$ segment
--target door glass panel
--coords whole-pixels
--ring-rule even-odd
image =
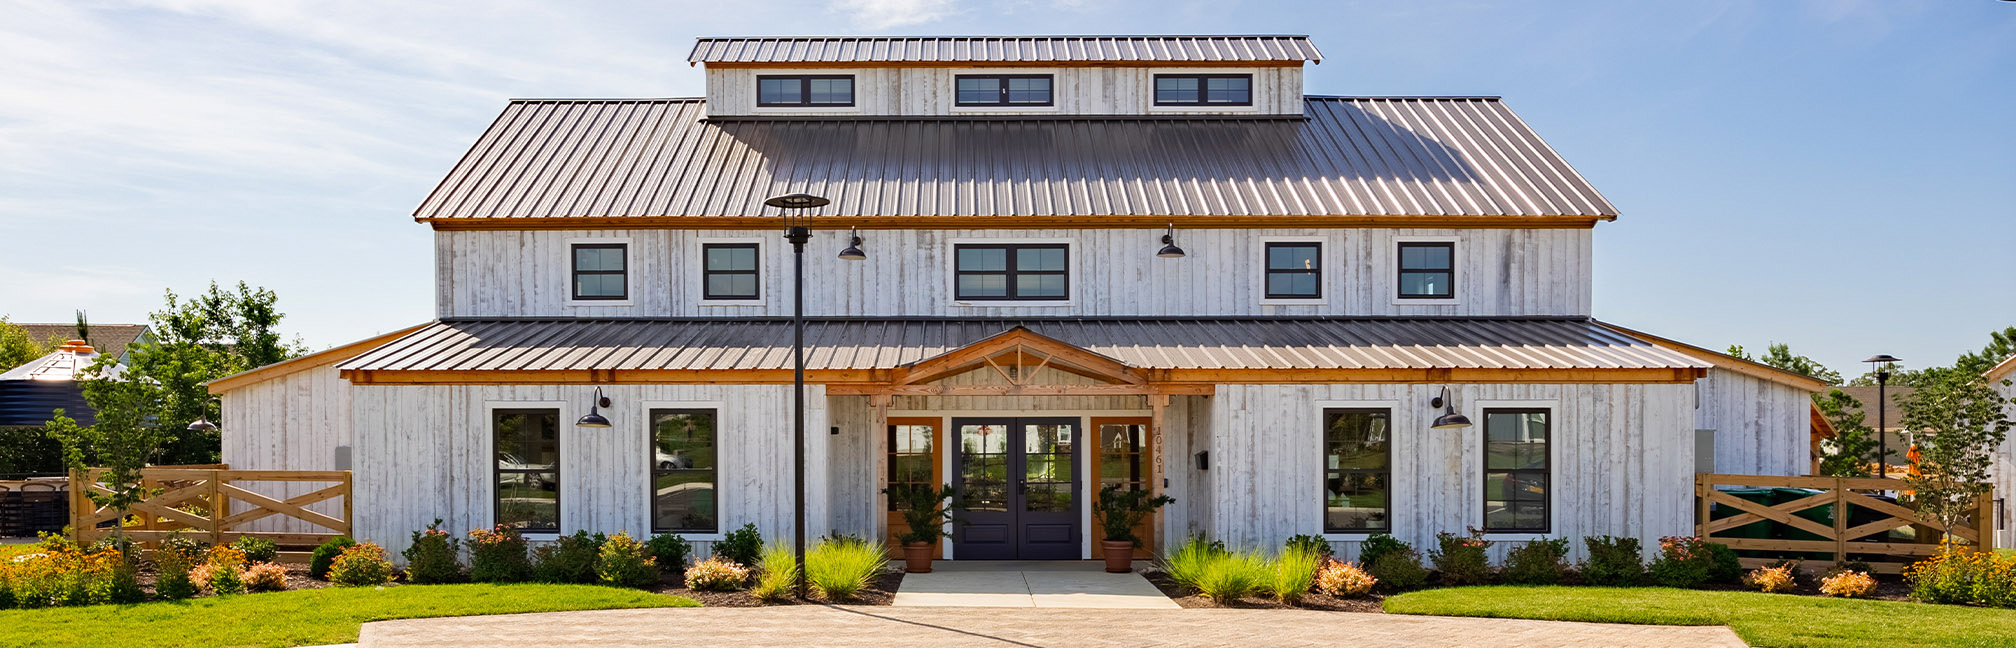
[[[1144,426],[1128,424],[1105,424],[1100,426],[1098,433],[1100,455],[1099,468],[1100,488],[1110,485],[1120,485],[1130,490],[1138,490],[1143,488],[1147,473],[1142,452],[1145,439]]]
[[[1073,510],[1072,494],[1072,462],[1073,426],[1052,424],[1029,424],[1023,426],[1025,512],[1068,512]]]
[[[1004,425],[961,425],[959,429],[961,448],[961,482],[965,486],[969,500],[969,509],[977,511],[1008,511],[1008,445],[1009,428]]]

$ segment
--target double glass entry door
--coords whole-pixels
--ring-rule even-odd
[[[1082,492],[1078,479],[1080,437],[1077,418],[991,418],[953,420],[954,474],[969,507],[953,530],[955,559],[1000,560],[1068,560],[1081,558],[1081,530]]]

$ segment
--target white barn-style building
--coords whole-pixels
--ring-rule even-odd
[[[792,263],[772,195],[807,192],[832,201],[808,213],[813,231],[806,258],[808,532],[889,538],[896,523],[880,490],[892,484],[956,483],[977,502],[939,551],[945,559],[1073,559],[1099,556],[1089,501],[1107,483],[1168,493],[1177,499],[1150,522],[1146,551],[1198,532],[1237,546],[1276,546],[1291,534],[1324,534],[1348,557],[1374,532],[1426,544],[1438,532],[1481,528],[1494,540],[1619,535],[1645,539],[1692,533],[1695,472],[1797,475],[1807,472],[1810,379],[1592,319],[1593,231],[1618,211],[1496,97],[1334,97],[1304,93],[1302,69],[1322,56],[1300,36],[701,38],[689,59],[706,73],[706,98],[512,101],[413,215],[435,233],[435,321],[213,383],[224,402],[224,460],[236,469],[355,471],[355,534],[395,550],[436,517],[457,531],[504,522],[535,536],[576,531],[679,533],[702,544],[746,523],[775,538],[792,533]],[[1469,419],[1467,428],[1430,427],[1450,412]],[[593,410],[611,427],[576,425]],[[866,259],[835,258],[851,245]]]

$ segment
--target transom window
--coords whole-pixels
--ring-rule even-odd
[[[956,77],[956,104],[962,106],[1047,106],[1053,104],[1052,87],[1052,77],[1048,75],[962,75]]]
[[[1454,242],[1426,242],[1422,243],[1398,243],[1398,297],[1409,299],[1446,299],[1454,297],[1453,276],[1453,256]]]
[[[1251,74],[1161,74],[1155,76],[1155,104],[1167,106],[1236,105],[1251,105]]]
[[[1385,409],[1325,409],[1324,416],[1323,459],[1324,463],[1324,531],[1333,533],[1385,532],[1390,530],[1390,411]]]
[[[1321,297],[1321,244],[1314,242],[1266,243],[1266,297],[1273,299],[1311,299]]]
[[[760,297],[758,265],[758,245],[754,243],[736,243],[732,244],[703,244],[703,298],[709,300],[754,300]]]
[[[492,411],[494,466],[495,523],[513,527],[523,532],[558,532],[560,505],[558,411],[554,409],[497,409]]]
[[[1549,492],[1551,427],[1550,412],[1544,409],[1486,409],[1484,413],[1484,530],[1492,532],[1518,532],[1547,533],[1550,528]]]
[[[572,295],[574,300],[627,300],[627,244],[616,243],[612,244],[575,244],[571,245]]]
[[[652,525],[654,532],[715,533],[719,531],[717,416],[713,410],[685,409],[651,409],[650,413]]]
[[[1066,244],[964,244],[955,247],[955,297],[959,300],[1068,300],[1068,253]]]
[[[854,77],[847,75],[792,75],[788,76],[759,76],[757,82],[758,106],[854,106]]]

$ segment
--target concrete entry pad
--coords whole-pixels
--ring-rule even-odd
[[[1175,609],[1180,608],[1138,573],[1116,574],[1104,573],[1097,562],[1027,563],[1027,569],[1016,563],[997,562],[980,565],[938,564],[957,567],[942,569],[935,564],[933,574],[906,574],[893,602],[894,607],[997,607]]]

